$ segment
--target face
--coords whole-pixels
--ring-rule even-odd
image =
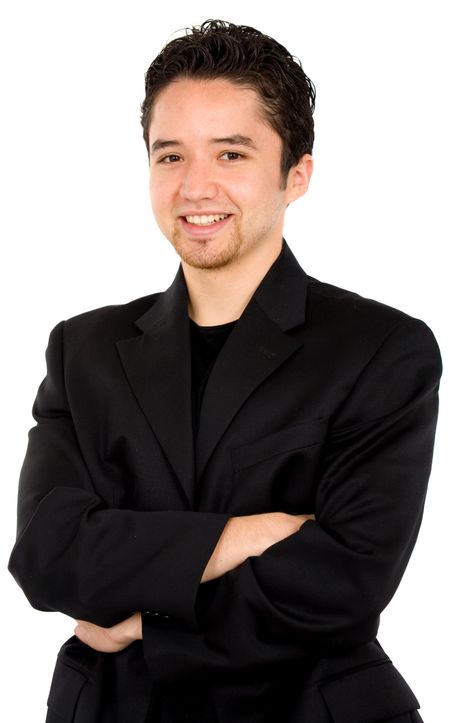
[[[184,263],[196,268],[211,269],[233,264],[237,259],[281,246],[283,221],[286,205],[306,191],[309,174],[294,168],[289,173],[286,188],[282,189],[280,167],[282,147],[281,139],[262,117],[258,96],[253,90],[236,86],[224,79],[204,80],[181,79],[170,83],[160,94],[155,103],[149,130],[150,164],[150,190],[153,212],[160,229],[173,245]]]

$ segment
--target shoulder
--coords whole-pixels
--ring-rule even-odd
[[[138,298],[122,304],[112,304],[85,311],[64,321],[65,330],[71,334],[99,334],[100,336],[111,335],[118,339],[122,337],[130,336],[138,332],[134,322],[148,310],[157,300],[162,292],[158,292]]]
[[[329,326],[335,328],[341,336],[348,333],[352,335],[358,334],[364,337],[370,336],[380,338],[393,333],[396,329],[414,331],[434,338],[432,331],[424,321],[378,300],[372,299],[350,290],[308,276],[307,319],[313,325],[317,327]]]
[[[357,324],[359,320],[364,321],[377,319],[388,324],[394,324],[414,318],[405,312],[374,299],[365,297],[358,293],[308,276],[308,302],[311,313],[317,312],[323,316],[327,315],[333,318],[347,319]]]
[[[442,361],[438,344],[432,331],[425,322],[391,306],[348,290],[308,277],[308,302],[307,321],[310,337],[321,350],[321,355],[332,370],[336,370],[339,377],[347,380],[349,390],[348,399],[334,420],[337,428],[348,428],[380,418],[397,410],[406,409],[426,399],[433,407],[442,371]]]
[[[120,304],[111,304],[85,311],[61,321],[51,330],[49,340],[49,348],[62,345],[65,353],[70,352],[76,355],[83,349],[96,350],[112,348],[114,342],[141,334],[135,323],[157,300],[162,292],[158,292]]]
[[[376,300],[365,297],[357,293],[308,276],[308,286],[306,320],[309,335],[322,352],[330,357],[336,365],[349,363],[349,358],[356,369],[371,368],[376,360],[387,371],[392,363],[397,369],[412,370],[425,366],[433,378],[438,378],[442,371],[442,361],[438,344],[430,327],[422,320],[412,316],[405,312]]]

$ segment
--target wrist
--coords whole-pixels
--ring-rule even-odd
[[[119,623],[116,627],[119,634],[121,643],[128,645],[137,640],[142,639],[142,617],[141,613],[135,613],[128,619]]]

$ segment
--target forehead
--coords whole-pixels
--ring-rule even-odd
[[[149,130],[150,138],[162,133],[179,136],[182,132],[199,134],[214,131],[215,135],[229,134],[233,128],[234,133],[239,132],[244,135],[250,132],[263,134],[268,132],[276,135],[263,116],[260,96],[256,91],[248,87],[236,85],[225,79],[199,80],[183,78],[171,82],[159,93],[154,105]]]

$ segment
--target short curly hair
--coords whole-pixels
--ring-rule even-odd
[[[305,73],[299,60],[290,54],[286,48],[272,38],[251,27],[233,24],[222,20],[207,20],[200,25],[185,29],[185,35],[170,41],[153,61],[147,71],[145,78],[145,98],[141,106],[141,121],[145,143],[149,153],[149,129],[153,108],[159,93],[172,81],[179,78],[212,79],[225,79],[236,85],[251,88],[259,94],[264,117],[282,139],[281,175],[284,183],[291,167],[297,164],[305,153],[312,153],[314,138],[314,125],[313,116],[316,95],[315,86]]]

